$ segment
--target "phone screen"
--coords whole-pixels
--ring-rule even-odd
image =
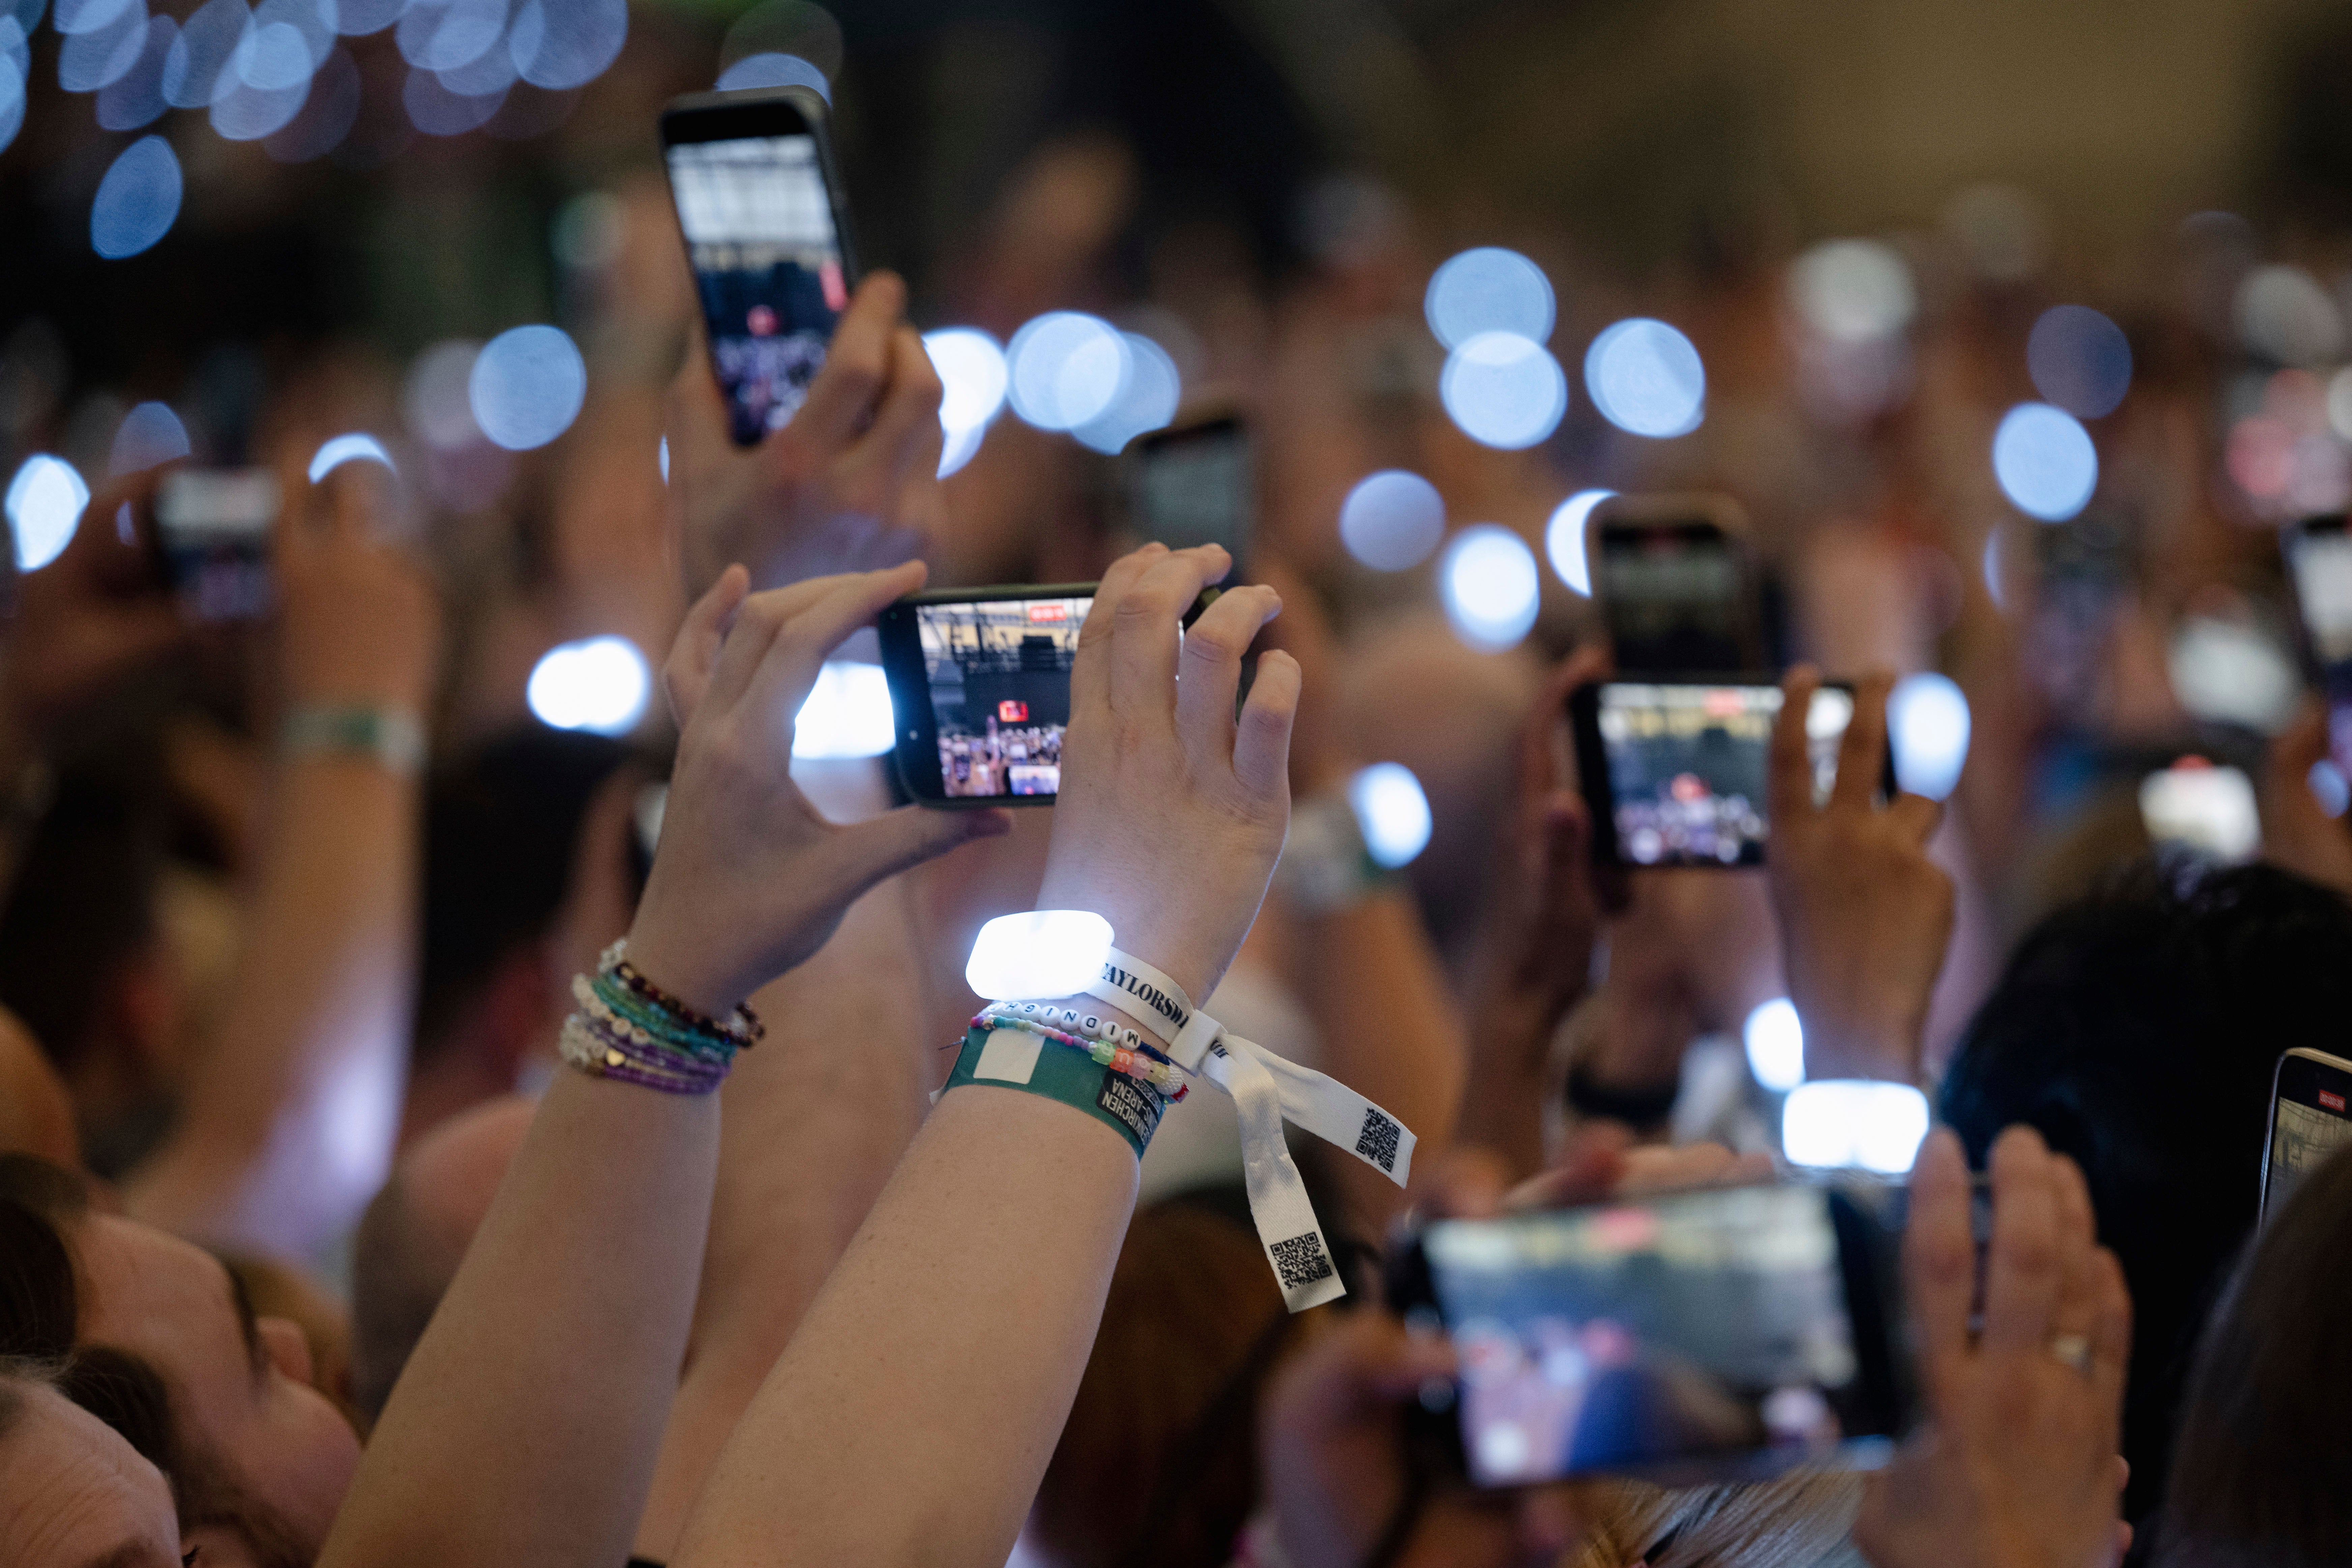
[[[1715,523],[1703,521],[1654,523],[1609,521],[1600,522],[1593,580],[1611,635],[1616,662],[1622,669],[1663,672],[1728,670],[1757,668],[1760,654],[1746,567],[1736,543]]]
[[[1188,428],[1140,438],[1130,471],[1130,508],[1135,529],[1143,539],[1180,549],[1213,543],[1227,549],[1236,563],[1229,581],[1245,581],[1244,559],[1255,527],[1255,484],[1248,431],[1237,419],[1221,419]]]
[[[951,798],[1053,796],[1058,793],[1062,741],[1069,721],[1070,679],[1079,632],[1092,598],[1066,596],[914,604],[912,610],[919,642],[943,795]]]
[[[1458,1416],[1467,1472],[1479,1486],[1517,1486],[1588,1471],[1655,1468],[1698,1456],[1756,1455],[1755,1474],[1832,1456],[1849,1440],[1884,1433],[1888,1424],[1870,1411],[1831,1193],[1822,1187],[1792,1184],[1736,1188],[1505,1219],[1432,1223],[1423,1237],[1431,1289],[1459,1357]]]
[[[2352,774],[2352,532],[2333,520],[2305,524],[2291,531],[2290,561],[2298,606],[2315,659],[2318,662],[2328,703],[2331,753],[2338,767]]]
[[[2301,1181],[2336,1151],[2352,1141],[2352,1066],[2290,1053],[2282,1058],[2274,1088],[2270,1143],[2261,1208],[2265,1217],[2280,1209]]]
[[[155,499],[156,543],[167,582],[192,619],[214,622],[253,619],[268,613],[272,593],[268,539],[281,505],[277,478],[267,469],[200,470],[181,468],[164,475]]]
[[[841,245],[815,136],[803,132],[671,143],[667,151],[670,180],[734,441],[748,446],[791,421],[819,369],[848,291]]]
[[[1599,688],[1597,726],[1605,758],[1612,824],[1620,861],[1641,866],[1705,865],[1751,866],[1762,863],[1769,829],[1766,808],[1769,738],[1784,698],[1775,685],[1609,682]],[[1834,781],[1838,747],[1854,710],[1850,691],[1825,685],[1814,696],[1806,724],[1816,798],[1824,798]]]

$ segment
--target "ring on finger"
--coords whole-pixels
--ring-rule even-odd
[[[2088,1375],[2092,1356],[2091,1344],[2087,1336],[2076,1333],[2065,1333],[2054,1336],[2048,1346],[2050,1354],[2079,1373]]]

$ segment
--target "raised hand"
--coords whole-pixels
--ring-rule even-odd
[[[2330,755],[2327,710],[2318,703],[2311,703],[2269,744],[2260,801],[2265,859],[2346,894],[2352,894],[2352,830],[2343,819],[2327,816],[2308,784],[2314,767]]]
[[[1882,808],[1875,802],[1886,742],[1886,704],[1893,679],[1881,672],[1859,683],[1853,713],[1841,742],[1834,785],[1826,803],[1816,806],[1805,723],[1820,678],[1807,666],[1790,673],[1772,737],[1768,792],[1770,829],[1767,876],[1780,930],[1789,994],[1803,1023],[1808,1077],[1870,1077],[1911,1081],[1916,1075],[1927,1008],[1956,921],[1951,878],[1927,857],[1927,846],[1941,818],[1941,805],[1917,795],[1901,794]]]
[[[388,539],[380,522],[393,504],[390,476],[374,464],[345,464],[325,479],[314,501],[327,514],[320,520],[289,515],[275,533],[279,656],[285,699],[291,707],[317,705],[388,706],[422,718],[431,701],[439,651],[439,603],[427,574]]]
[[[1002,811],[940,812],[912,806],[845,826],[824,820],[789,777],[793,721],[829,652],[892,600],[922,586],[926,569],[912,562],[884,571],[814,579],[751,595],[745,569],[732,565],[688,612],[664,673],[682,733],[659,845],[629,940],[633,963],[694,1007],[719,1016],[822,946],[856,897],[884,879],[969,840],[1007,832],[1011,819]]]

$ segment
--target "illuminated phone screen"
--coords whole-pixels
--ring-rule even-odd
[[[847,303],[847,285],[837,232],[814,136],[799,133],[672,144],[667,151],[670,177],[720,386],[728,405],[733,438],[746,446],[790,422],[822,365],[837,318]]]
[[[1770,734],[1783,699],[1776,686],[1611,682],[1599,692],[1598,725],[1606,755],[1615,837],[1622,860],[1633,865],[1761,864],[1769,831],[1766,805]],[[1834,781],[1838,747],[1854,709],[1849,692],[1826,686],[1815,692],[1807,727],[1816,797],[1824,798]]]
[[[919,604],[914,609],[945,796],[961,798],[1054,795],[1058,793],[1063,739],[1070,718],[1070,678],[1081,625],[1092,602],[1089,596]]]
[[[2290,1054],[2283,1058],[2277,1073],[2262,1208],[2265,1219],[2279,1211],[2304,1178],[2352,1139],[2352,1072],[2311,1057]]]

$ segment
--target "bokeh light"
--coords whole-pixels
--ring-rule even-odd
[[[494,117],[504,101],[505,89],[477,97],[452,92],[440,74],[422,68],[411,68],[403,88],[403,106],[416,130],[434,136],[457,136],[478,129]]]
[[[468,400],[475,423],[491,442],[509,450],[530,450],[551,443],[569,428],[584,403],[587,376],[583,359],[569,336],[551,325],[530,325],[511,329],[491,340],[474,361],[468,379]]]
[[[2051,308],[2039,317],[2029,336],[2027,351],[2029,371],[2036,389],[2050,403],[2081,418],[2096,418],[2110,413],[2121,404],[2131,381],[2133,363],[2129,343],[2120,327],[2102,313],[2086,306],[2065,304]]]
[[[1742,1033],[1745,1054],[1751,1071],[1758,1083],[1769,1091],[1787,1094],[1804,1082],[1803,1032],[1801,1019],[1790,999],[1780,997],[1764,1002],[1751,1011],[1745,1021]]]
[[[373,461],[396,474],[397,468],[387,450],[376,437],[362,431],[332,437],[319,447],[308,468],[307,476],[314,485],[344,463],[356,460]]]
[[[848,659],[824,663],[795,719],[791,755],[796,759],[812,760],[863,758],[890,752],[895,742],[895,721],[887,678],[878,665]]]
[[[1008,395],[1017,415],[1031,425],[1048,430],[1070,430],[1104,414],[1117,401],[1130,374],[1132,353],[1123,335],[1101,319],[1081,312],[1055,310],[1033,319],[1015,333],[1008,349]]]
[[[178,25],[168,16],[157,16],[147,22],[136,57],[128,68],[99,90],[95,113],[100,127],[115,132],[141,129],[161,116],[168,106],[162,93],[163,72],[172,47],[178,37]],[[5,92],[5,81],[0,81],[0,92]]]
[[[1908,1172],[1929,1129],[1929,1112],[1925,1094],[1907,1084],[1858,1079],[1833,1079],[1801,1084],[1790,1091],[1782,1108],[1782,1152],[1791,1163],[1815,1168],[1858,1168],[1881,1174],[1898,1175]]]
[[[651,673],[646,658],[635,644],[622,637],[607,635],[562,644],[541,657],[529,677],[525,696],[532,714],[551,727],[618,736],[631,731],[646,711],[651,689]]]
[[[322,6],[322,14],[331,10],[332,19],[339,32],[347,37],[358,37],[375,33],[395,23],[408,7],[411,0],[335,0],[331,7]]]
[[[2045,521],[2062,521],[2075,516],[2087,504],[2097,485],[2098,465],[2095,448],[2087,432],[2071,414],[2047,404],[2029,403],[2014,406],[1999,424],[1992,447],[1993,470],[2003,494],[2021,511]]]
[[[657,462],[658,469],[662,481],[666,485],[669,482],[671,460],[669,445],[665,434],[659,440],[657,450]]]
[[[1663,439],[1695,431],[1704,419],[1705,372],[1699,354],[1686,336],[1664,321],[1636,317],[1608,327],[1591,344],[1584,362],[1584,381],[1596,406],[1611,423],[1633,435]]]
[[[936,472],[938,478],[945,479],[961,470],[980,451],[985,434],[985,426],[975,426],[944,432],[940,459]]]
[[[60,86],[71,92],[93,92],[120,79],[136,64],[143,44],[148,18],[143,5],[134,0],[130,4],[86,13],[104,19],[88,29],[67,33],[58,52],[58,78]]]
[[[449,340],[429,346],[413,361],[403,388],[403,414],[408,427],[426,445],[439,451],[453,451],[475,442],[482,437],[471,406],[470,383],[481,345],[471,341]]]
[[[257,87],[238,78],[233,68],[223,73],[222,80],[229,89],[214,99],[208,117],[215,132],[228,141],[256,141],[279,131],[294,120],[310,94],[309,76],[289,86],[271,88]]]
[[[1449,354],[1440,377],[1440,399],[1455,424],[1476,442],[1501,449],[1521,449],[1543,441],[1556,429],[1568,406],[1568,384],[1559,363],[1538,342],[1515,333],[1490,331],[1467,339]]]
[[[79,472],[62,459],[47,454],[35,454],[17,469],[5,494],[5,510],[11,531],[17,571],[29,574],[47,565],[65,551],[89,500],[89,490]]]
[[[1517,533],[1494,523],[1475,523],[1460,531],[1447,546],[1440,569],[1441,593],[1450,622],[1458,635],[1473,647],[1496,652],[1518,644],[1533,626],[1539,607],[1540,584],[1533,553]]]
[[[1173,419],[1181,397],[1181,380],[1172,357],[1154,341],[1140,334],[1130,332],[1121,334],[1128,352],[1128,374],[1110,405],[1096,416],[1073,428],[1072,434],[1083,444],[1101,453],[1115,455],[1138,435],[1166,427]]]
[[[940,416],[943,428],[950,432],[985,426],[996,417],[1006,398],[1008,375],[1005,353],[991,334],[974,328],[944,328],[923,334],[923,344],[943,384]]]
[[[1355,559],[1376,571],[1407,570],[1425,560],[1443,540],[1445,519],[1444,501],[1436,488],[1420,475],[1398,468],[1375,472],[1353,486],[1342,502],[1339,521],[1342,542]]]
[[[412,3],[398,20],[395,36],[400,53],[414,68],[428,70],[454,70],[476,61],[496,45],[506,25],[507,0],[426,0],[421,4]]]
[[[1966,697],[1957,683],[1938,672],[1924,671],[1906,677],[1893,687],[1887,708],[1888,733],[1898,785],[1905,791],[1939,801],[1949,796],[1965,767],[1971,734],[1971,713]]]
[[[557,91],[583,86],[603,72],[618,56],[627,34],[627,0],[528,0],[515,18],[509,44],[520,78],[537,87]]]
[[[1840,344],[1869,343],[1894,337],[1907,329],[1916,310],[1916,297],[1909,266],[1892,247],[1873,239],[1843,239],[1820,243],[1801,254],[1791,267],[1789,282],[1790,300],[1801,320],[1819,335]]]
[[[2153,843],[2221,864],[2239,864],[2252,859],[2261,849],[2261,820],[2255,790],[2246,773],[2233,766],[2216,766],[2202,757],[2189,756],[2142,779],[2138,801],[2145,828]]]
[[[2306,784],[2312,797],[2325,814],[2331,817],[2342,817],[2352,805],[2352,783],[2333,760],[2322,759],[2313,763],[2306,775]]]
[[[1549,340],[1555,320],[1555,297],[1549,282],[1540,268],[1523,255],[1500,247],[1478,247],[1457,254],[1437,268],[1425,292],[1424,315],[1433,334],[1451,351],[1484,332],[1507,332],[1539,344]]]
[[[2239,284],[2232,306],[2235,326],[2245,347],[2277,363],[2293,365],[2314,365],[2340,355],[2345,346],[2344,321],[2336,305],[2320,283],[2303,268],[2282,264],[2252,268]]]
[[[1370,764],[1354,774],[1347,785],[1348,797],[1370,857],[1384,868],[1398,869],[1412,861],[1427,845],[1433,830],[1432,811],[1421,784],[1409,768],[1393,761]]]
[[[117,477],[151,468],[162,463],[189,457],[193,448],[185,426],[176,413],[165,403],[149,401],[135,405],[126,414],[113,438],[110,454],[109,473]]]
[[[57,0],[52,14],[52,24],[59,34],[68,36],[81,35],[100,30],[115,24],[137,4],[139,0]]]
[[[168,48],[161,85],[163,96],[173,107],[187,109],[206,108],[238,84],[226,69],[253,19],[243,0],[210,0],[189,16]]]
[[[1590,489],[1572,494],[1552,512],[1545,531],[1546,552],[1557,574],[1573,591],[1590,597],[1591,592],[1590,568],[1586,546],[1587,521],[1593,508],[1618,493],[1605,489]]]
[[[183,193],[181,166],[168,142],[159,135],[147,135],[131,143],[116,159],[101,179],[92,205],[90,225],[91,247],[102,258],[123,258],[149,249],[167,233],[179,214]]]
[[[716,81],[717,89],[725,91],[771,89],[792,86],[805,87],[814,91],[829,104],[831,100],[829,82],[824,71],[803,58],[781,52],[764,51],[750,55],[727,67]]]
[[[309,95],[294,118],[264,139],[265,149],[275,161],[298,164],[328,154],[342,143],[356,123],[362,99],[362,81],[357,64],[347,50],[336,48],[314,75]]]
[[[2292,721],[2301,698],[2302,683],[2291,649],[2252,625],[2210,616],[2192,615],[2179,622],[2167,643],[2167,672],[2176,698],[2191,717],[2210,722],[2231,724],[2266,735],[2277,733]]]
[[[26,106],[29,53],[23,32],[14,16],[0,16],[0,152],[5,151],[21,129]]]

